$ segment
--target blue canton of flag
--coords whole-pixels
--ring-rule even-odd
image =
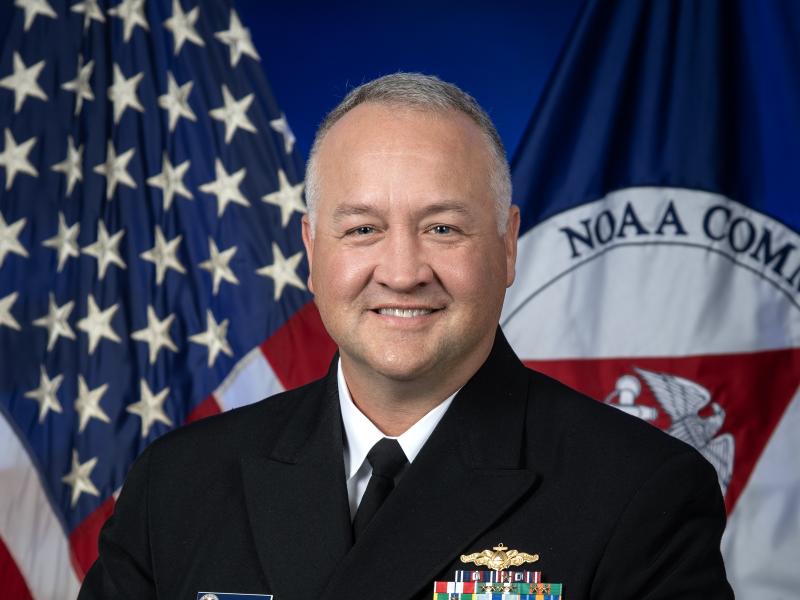
[[[5,33],[0,62],[0,463],[0,580],[17,583],[18,597],[73,597],[83,573],[96,556],[96,534],[133,460],[152,440],[192,418],[208,399],[219,400],[233,370],[248,371],[248,357],[311,301],[298,220],[305,211],[301,166],[285,115],[277,108],[249,33],[229,2],[182,0],[18,0],[0,10]],[[269,384],[256,383],[251,392],[233,402],[251,402],[271,391]]]

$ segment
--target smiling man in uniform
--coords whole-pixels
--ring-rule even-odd
[[[211,591],[254,594],[281,600],[382,598],[389,599],[430,598],[433,580],[451,579],[462,555],[504,544],[540,556],[535,566],[548,581],[561,582],[570,598],[732,598],[718,547],[726,519],[714,469],[691,448],[647,424],[587,398],[521,365],[497,326],[506,288],[514,281],[519,212],[512,204],[508,163],[494,125],[474,100],[456,87],[429,76],[396,73],[355,88],[327,117],[317,134],[306,177],[309,212],[302,229],[311,268],[309,282],[324,323],[339,349],[326,379],[175,431],[152,444],[133,467],[114,514],[101,535],[100,557],[87,577],[81,598],[187,598]]]
[[[309,171],[310,218],[304,219],[303,236],[311,265],[310,286],[327,329],[338,345],[344,378],[358,408],[386,434],[398,436],[459,389],[483,364],[493,345],[505,290],[514,279],[519,210],[511,205],[507,169],[494,132],[483,131],[468,115],[458,111],[428,111],[369,101],[334,113],[320,132]]]

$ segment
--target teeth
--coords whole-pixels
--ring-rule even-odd
[[[411,318],[426,315],[432,313],[433,311],[429,309],[413,309],[391,308],[381,308],[378,312],[382,315],[405,318]]]

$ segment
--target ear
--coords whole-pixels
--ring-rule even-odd
[[[307,284],[310,292],[314,293],[312,280],[313,266],[313,256],[314,244],[313,231],[307,214],[302,217],[302,238],[305,248],[309,266],[309,274]]]
[[[506,252],[506,270],[507,274],[506,281],[506,286],[510,287],[515,279],[516,269],[517,245],[518,237],[520,226],[520,211],[518,206],[512,205],[509,209],[509,213],[506,231],[504,235],[504,240]]]

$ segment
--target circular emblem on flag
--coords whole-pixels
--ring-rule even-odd
[[[800,456],[800,442],[787,431],[779,441],[771,440],[789,406],[797,403],[800,356],[800,236],[782,223],[723,196],[703,191],[672,188],[641,187],[618,190],[599,200],[565,211],[535,226],[520,239],[517,280],[506,297],[501,323],[510,342],[524,363],[618,409],[645,420],[692,445],[714,465],[730,513],[759,465],[759,472],[769,471],[769,457],[762,456],[767,445],[784,444],[779,453]]]
[[[202,596],[200,600],[219,600],[217,595],[212,593],[207,593]]]

